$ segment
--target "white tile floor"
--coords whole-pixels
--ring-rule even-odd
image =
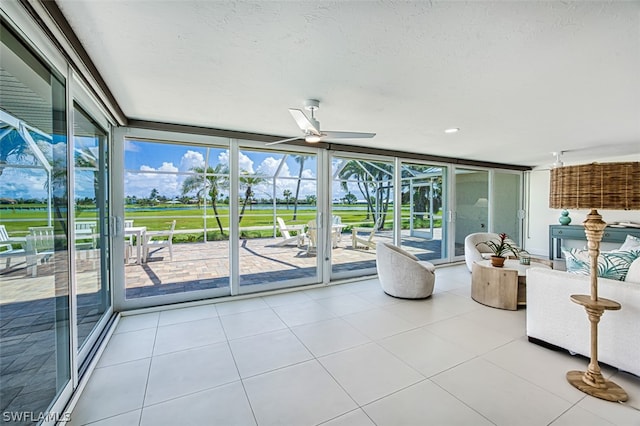
[[[470,300],[470,276],[464,265],[437,269],[436,291],[430,299],[419,301],[398,300],[384,295],[375,280],[236,301],[123,317],[72,414],[72,425],[319,425],[552,425],[640,425],[640,411],[589,397],[571,387],[564,379],[567,370],[586,368],[586,360],[529,343],[525,336],[525,310],[506,311],[485,307]],[[630,403],[640,407],[640,378],[607,368],[602,369],[630,394]]]

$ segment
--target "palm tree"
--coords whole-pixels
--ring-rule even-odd
[[[245,174],[238,177],[241,184],[245,189],[245,195],[241,211],[239,215],[239,223],[242,221],[244,214],[246,206],[253,194],[252,187],[261,183],[265,181],[263,180],[265,179],[254,176],[249,176],[246,171],[241,171]]]
[[[218,164],[215,168],[208,166],[206,169],[202,167],[194,167],[189,170],[197,173],[186,178],[182,187],[182,196],[195,190],[199,201],[206,193],[211,198],[213,211],[222,236],[224,236],[224,231],[217,208],[217,200],[220,188],[226,186],[228,181],[226,176],[228,172],[227,168],[222,164]]]
[[[294,210],[292,220],[296,220],[297,214],[298,201],[301,183],[302,174],[303,174],[305,160],[311,156],[299,155],[295,155],[294,158],[295,162],[300,164],[297,182],[294,203]]]
[[[283,196],[285,199],[287,210],[289,209],[289,204],[290,198],[292,194],[290,190],[286,189],[283,192]]]
[[[369,190],[369,186],[371,183],[371,177],[359,162],[355,160],[350,160],[340,171],[338,175],[341,180],[341,186],[344,191],[349,191],[347,179],[355,179],[359,190],[367,203],[367,211],[366,220],[370,219],[370,212],[374,211]]]

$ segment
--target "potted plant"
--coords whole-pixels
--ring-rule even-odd
[[[520,249],[513,245],[511,240],[508,237],[506,233],[500,233],[499,236],[499,241],[491,240],[478,243],[476,246],[483,245],[487,246],[494,253],[491,257],[491,262],[492,266],[498,267],[502,267],[506,258],[505,255],[510,252],[518,259]]]

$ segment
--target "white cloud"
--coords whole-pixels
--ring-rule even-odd
[[[191,170],[195,168],[203,168],[205,164],[204,157],[201,153],[196,151],[188,150],[182,157],[180,161],[180,165],[179,169],[182,171],[187,171]]]
[[[239,151],[239,168],[249,174],[254,174],[255,172],[253,166],[253,161],[246,155]],[[219,163],[229,166],[229,156],[227,151],[223,151],[218,155],[218,159]]]
[[[126,139],[125,138],[124,147],[124,151],[127,152],[138,152],[140,151],[140,147],[133,141]]]
[[[166,196],[171,198],[181,194],[181,187],[185,177],[174,174],[156,173],[157,172],[178,172],[178,168],[171,162],[164,162],[159,168],[155,168],[145,165],[141,165],[139,170],[146,173],[137,173],[129,172],[125,173],[125,195],[129,196],[144,197],[148,197],[153,189],[157,189],[160,195]]]
[[[273,157],[266,157],[262,162],[257,168],[257,174],[264,176],[272,176],[276,173],[281,162],[281,159],[277,159]],[[285,177],[290,176],[289,171],[288,164],[284,163],[278,177]]]

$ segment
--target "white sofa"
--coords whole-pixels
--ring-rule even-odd
[[[530,339],[536,339],[585,356],[590,357],[590,325],[585,309],[569,299],[572,294],[590,294],[590,280],[588,276],[572,274],[566,272],[532,267],[527,272],[527,307],[526,311],[527,323],[527,335]],[[622,305],[621,311],[606,311],[600,319],[598,338],[598,361],[640,376],[640,258],[632,263],[625,281],[618,281],[602,278],[598,278],[598,296],[616,301]]]

